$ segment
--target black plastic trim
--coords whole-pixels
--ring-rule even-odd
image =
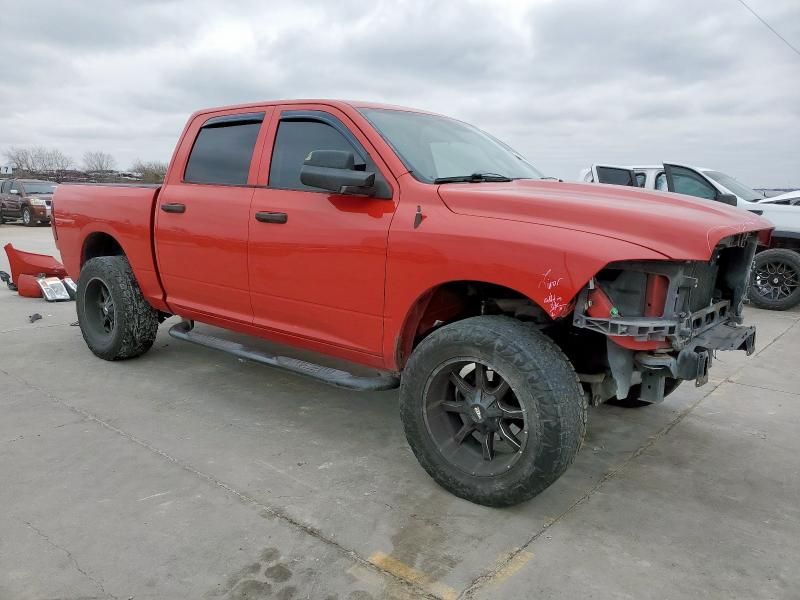
[[[338,387],[358,391],[378,391],[399,388],[400,380],[398,376],[390,373],[383,373],[370,377],[357,376],[345,371],[308,362],[293,358],[273,355],[263,351],[248,347],[240,343],[193,331],[193,322],[183,321],[169,328],[169,335],[175,338],[222,351],[237,357],[298,374]]]

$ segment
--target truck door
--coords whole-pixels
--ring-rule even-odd
[[[19,218],[21,216],[21,212],[22,198],[24,193],[24,189],[21,181],[17,180],[8,180],[4,185],[6,192],[3,197],[4,214]]]
[[[252,322],[247,262],[247,249],[250,207],[257,164],[253,157],[258,137],[271,109],[254,111],[222,111],[218,113],[199,115],[189,124],[174,158],[169,177],[159,195],[155,221],[155,246],[159,270],[169,306],[182,315],[200,320],[205,315],[246,323]]]
[[[344,114],[331,108],[308,105],[314,109],[302,110],[288,106],[280,107],[266,140],[259,177],[260,184],[255,190],[249,222],[249,268],[254,324],[270,330],[376,356],[382,354],[384,287],[388,231],[397,200],[385,178],[389,171],[360,132]],[[300,170],[306,157],[313,150],[342,150],[353,153],[357,163],[362,162],[367,170],[376,172],[376,186],[382,191],[374,197],[339,194],[307,186],[300,182]]]
[[[621,185],[626,186],[641,187],[638,182],[636,175],[633,170],[626,167],[593,164],[591,167],[593,182]]]
[[[14,182],[14,180],[9,179],[4,181],[0,185],[0,210],[5,214],[10,216],[11,212],[10,207],[11,207],[10,198],[10,191]]]
[[[669,191],[683,194],[705,199],[718,201],[735,206],[737,205],[737,201],[736,197],[729,194],[723,194],[701,174],[694,169],[685,166],[665,163],[665,174],[667,183],[667,187]]]

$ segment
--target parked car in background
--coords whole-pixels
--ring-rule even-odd
[[[0,184],[0,223],[10,220],[20,220],[27,226],[33,226],[40,223],[51,223],[52,197],[57,185],[53,182],[29,179],[7,179]]]
[[[639,405],[661,402],[683,379],[705,384],[715,350],[753,351],[755,328],[742,325],[742,307],[757,239],[769,237],[770,224],[756,215],[687,198],[634,189],[548,181],[522,157],[492,137],[461,121],[413,110],[325,100],[261,103],[200,111],[188,119],[162,186],[64,185],[55,194],[53,234],[68,273],[78,281],[76,305],[81,332],[90,350],[105,361],[137,357],[153,346],[160,320],[176,314],[184,319],[170,328],[171,336],[354,390],[400,388],[400,412],[411,449],[431,476],[452,493],[480,504],[512,505],[540,493],[565,471],[580,447],[586,427],[586,404],[625,399]],[[269,352],[194,328],[195,321],[319,352],[379,373],[365,376]]]
[[[760,201],[761,204],[774,204],[796,206],[800,206],[800,190],[797,190],[766,198]]]
[[[800,208],[790,201],[782,202],[780,197],[767,198],[725,173],[712,169],[665,163],[661,165],[639,166],[622,166],[595,164],[581,172],[579,177],[582,181],[632,186],[655,190],[674,192],[732,205],[762,216],[774,224],[775,228],[768,244],[760,247],[755,259],[750,288],[749,299],[755,305],[765,309],[785,310],[800,304]],[[790,199],[798,191],[783,195]]]

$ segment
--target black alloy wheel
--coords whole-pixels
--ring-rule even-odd
[[[492,366],[474,358],[460,358],[445,362],[431,376],[425,390],[425,419],[428,432],[445,460],[463,472],[475,476],[494,476],[511,468],[518,461],[527,442],[528,434],[526,410],[521,406],[509,384]]]
[[[109,338],[114,334],[116,316],[113,298],[110,291],[104,282],[98,278],[94,278],[87,283],[84,295],[84,303],[86,323],[95,336]]]
[[[787,249],[771,249],[757,254],[754,261],[749,297],[753,304],[761,308],[776,310],[785,310],[791,308],[800,303],[800,253]]]

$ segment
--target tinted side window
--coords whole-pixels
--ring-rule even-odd
[[[636,184],[634,178],[633,172],[627,169],[623,169],[610,167],[604,167],[598,166],[596,169],[598,175],[598,179],[600,183],[612,184],[626,186],[635,186]]]
[[[317,121],[281,121],[278,128],[270,166],[269,187],[281,189],[320,191],[320,189],[304,185],[300,180],[300,171],[306,158],[311,151],[318,150],[336,150],[353,152],[358,163],[359,155],[345,137],[330,125]]]
[[[224,118],[213,119],[201,129],[196,139],[187,163],[184,181],[192,183],[235,185],[243,185],[247,183],[248,174],[255,144],[261,124],[261,120],[231,121]]]
[[[712,200],[716,198],[716,189],[696,173],[690,170],[678,167],[672,167],[673,191],[679,193]]]
[[[0,189],[0,193],[7,193],[10,191],[11,187],[12,180],[7,180],[2,183],[2,187]]]

